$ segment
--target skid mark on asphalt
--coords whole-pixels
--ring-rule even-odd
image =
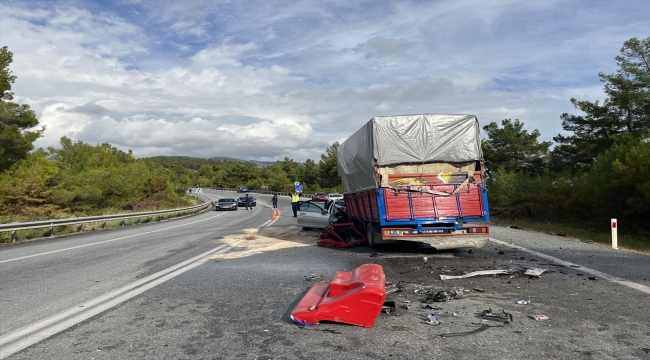
[[[576,264],[542,253],[496,239],[490,237],[490,241],[502,245],[510,247],[553,262],[562,265],[576,269],[578,269],[582,272],[590,274],[639,291],[650,294],[650,287],[648,286],[630,281],[595,270]]]

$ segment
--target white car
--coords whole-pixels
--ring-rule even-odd
[[[337,193],[330,193],[327,195],[327,199],[331,201],[341,200],[345,197],[341,194]]]

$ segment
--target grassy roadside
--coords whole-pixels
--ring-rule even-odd
[[[611,234],[609,228],[610,224],[600,224],[598,229],[593,224],[585,223],[564,223],[556,221],[548,222],[533,221],[526,219],[505,219],[492,217],[491,222],[496,225],[507,226],[517,226],[529,230],[566,236],[584,241],[589,240],[607,245],[611,245]],[[635,231],[627,234],[623,223],[618,227],[618,247],[650,254],[650,233]]]
[[[54,226],[52,230],[49,228],[44,228],[24,230],[19,230],[15,232],[15,237],[13,240],[11,232],[0,232],[0,245],[31,240],[41,239],[56,236],[92,231],[96,231],[118,227],[142,224],[167,220],[192,214],[198,211],[186,211],[177,216],[173,213],[154,215],[150,217],[146,216],[121,220],[111,220],[104,222],[96,222],[84,223],[81,228],[79,225]],[[113,210],[107,209],[103,214],[94,214],[91,216],[121,214],[129,214],[129,211],[122,211],[118,212]],[[19,222],[25,222],[40,221],[44,219],[20,219]],[[193,206],[203,202],[192,197]],[[138,212],[162,210],[163,209],[153,209],[142,210]],[[88,216],[84,214],[82,215],[73,215],[68,218]]]

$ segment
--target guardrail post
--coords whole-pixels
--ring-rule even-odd
[[[82,231],[83,229],[83,223],[80,223],[78,227],[78,231]]]
[[[16,235],[16,231],[14,230],[15,231],[11,231],[11,238],[13,244],[15,242],[17,237]]]
[[[125,219],[122,219],[121,224],[121,226],[125,226]]]
[[[106,225],[106,221],[103,221],[102,225],[102,229],[104,229]]]
[[[140,223],[140,217],[138,217],[136,221],[136,225]]]
[[[149,216],[149,222],[152,222],[153,216]]]
[[[52,223],[51,226],[49,228],[50,232],[50,236],[53,236],[54,234],[54,228]]]

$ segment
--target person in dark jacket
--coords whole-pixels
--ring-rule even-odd
[[[278,198],[278,197],[277,193],[275,193],[272,198],[272,202],[273,208],[277,208]]]
[[[248,194],[246,194],[245,197],[245,202],[246,210],[252,210],[251,201],[251,200]]]

